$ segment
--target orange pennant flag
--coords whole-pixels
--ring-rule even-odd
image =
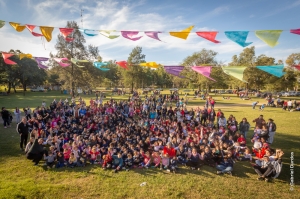
[[[46,39],[49,43],[50,42],[52,38],[52,33],[54,29],[54,27],[40,26],[40,29],[43,35]]]
[[[195,26],[191,26],[179,32],[169,32],[170,35],[176,37],[183,39],[184,39],[186,40],[189,35],[189,34],[193,28]]]
[[[24,25],[21,26],[20,23],[10,22],[9,23],[17,32],[21,32],[27,27]]]

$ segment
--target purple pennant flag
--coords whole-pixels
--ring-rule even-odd
[[[40,57],[35,57],[36,62],[38,63],[38,67],[39,67],[43,69],[48,69],[48,67],[42,64],[42,61],[48,61],[49,59],[50,58]]]
[[[175,76],[177,76],[181,78],[184,78],[184,76],[180,76],[181,71],[184,69],[184,66],[164,66],[164,68],[166,72]]]
[[[121,33],[123,37],[133,41],[140,40],[138,39],[142,38],[142,36],[138,37],[133,37],[139,33],[139,31],[121,31]]]
[[[162,33],[158,31],[145,31],[144,33],[149,37],[150,37],[157,40],[161,41],[158,37],[158,33]]]

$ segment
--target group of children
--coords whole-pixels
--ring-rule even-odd
[[[209,97],[205,107],[188,110],[183,103],[173,110],[171,104],[167,104],[165,96],[159,95],[153,95],[141,101],[133,97],[127,101],[116,102],[113,98],[102,104],[95,103],[91,100],[89,107],[81,99],[77,105],[73,99],[71,105],[67,102],[54,100],[49,107],[43,107],[33,111],[34,115],[27,123],[32,130],[31,139],[26,148],[33,146],[35,136],[42,140],[41,144],[45,147],[44,154],[44,160],[48,168],[73,167],[85,167],[88,163],[99,165],[104,169],[111,169],[115,172],[140,168],[157,168],[175,173],[181,166],[190,168],[194,170],[200,170],[203,165],[216,168],[218,174],[226,173],[231,174],[235,161],[252,161],[252,153],[259,153],[260,148],[251,150],[246,144],[246,136],[250,126],[245,117],[239,124],[232,114],[227,120],[220,108],[216,114],[214,107],[215,101]],[[258,141],[252,138],[255,147]]]

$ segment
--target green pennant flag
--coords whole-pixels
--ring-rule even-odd
[[[1,20],[0,21],[0,28],[1,28],[5,25],[5,21]]]
[[[222,67],[222,68],[225,74],[226,73],[228,75],[232,76],[238,79],[243,82],[244,82],[248,83],[244,80],[243,79],[243,74],[244,70],[248,67],[234,66],[230,66],[228,67]]]

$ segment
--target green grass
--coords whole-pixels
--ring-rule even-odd
[[[273,108],[267,107],[263,113],[257,110],[252,110],[251,105],[251,101],[245,101],[238,99],[231,94],[232,100],[224,100],[218,95],[213,97],[216,99],[216,108],[220,107],[225,113],[226,118],[232,113],[239,121],[244,117],[251,121],[262,113],[266,119],[273,118],[277,125],[277,130],[272,148],[281,148],[285,153],[283,170],[278,179],[270,183],[262,182],[256,180],[256,174],[248,162],[236,162],[234,169],[233,176],[216,176],[215,169],[203,166],[202,171],[193,171],[183,168],[176,174],[170,174],[159,170],[151,169],[145,170],[137,169],[127,172],[120,172],[116,174],[109,170],[103,171],[99,166],[89,165],[84,168],[79,168],[47,169],[43,167],[41,162],[39,167],[34,167],[31,162],[26,159],[19,149],[19,137],[15,130],[15,122],[11,128],[5,130],[1,125],[0,136],[0,198],[105,198],[272,198],[299,198],[300,190],[299,185],[296,186],[294,191],[289,191],[290,175],[290,154],[294,151],[295,165],[295,177],[296,184],[299,184],[300,165],[299,132],[298,127],[300,116],[300,112],[292,112],[282,111],[281,108]],[[8,96],[0,96],[0,106],[5,106],[11,110],[16,106],[23,108],[26,106],[35,107],[40,106],[44,99],[48,106],[53,99],[65,99],[69,95],[63,95],[57,92],[39,93],[34,93],[26,92],[25,98],[22,92]],[[194,100],[190,97],[189,106],[197,107],[205,105],[203,100]],[[113,96],[113,98],[122,99],[128,99],[128,95],[124,96]],[[140,187],[141,182],[147,182],[146,186]],[[84,99],[88,101],[92,96],[84,96]],[[260,98],[259,101],[264,102]],[[253,132],[249,132],[249,136]]]

